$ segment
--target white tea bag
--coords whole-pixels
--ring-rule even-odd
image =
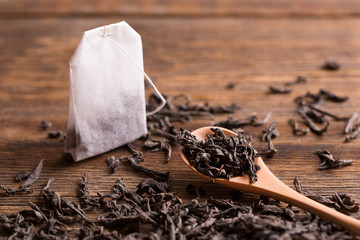
[[[71,153],[76,162],[108,151],[133,141],[146,134],[147,134],[145,96],[144,89],[144,75],[164,103],[149,115],[159,110],[166,102],[143,70],[143,63],[142,44],[140,35],[124,21],[119,23],[97,28],[85,32],[77,48],[70,61],[70,91],[69,112],[67,126],[67,134],[65,146],[65,151]]]

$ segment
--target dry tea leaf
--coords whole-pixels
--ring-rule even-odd
[[[21,186],[20,188],[23,189],[27,188],[35,182],[36,182],[40,175],[43,167],[43,162],[45,159],[40,160],[40,161],[38,165],[35,169],[30,175],[27,179]]]
[[[353,160],[343,160],[337,159],[335,160],[333,156],[329,151],[325,150],[318,149],[317,148],[316,153],[322,161],[322,162],[318,167],[319,170],[323,170],[327,169],[344,167],[353,163]]]
[[[288,94],[292,92],[292,90],[290,89],[281,89],[277,87],[273,86],[269,86],[269,93],[274,94]]]
[[[113,156],[108,157],[106,160],[107,165],[108,163],[109,168],[112,172],[113,173],[115,172],[120,163],[120,161]]]
[[[213,180],[216,178],[225,178],[229,179],[236,176],[242,176],[246,174],[250,176],[250,182],[254,182],[257,181],[257,176],[256,172],[261,168],[254,163],[256,153],[255,149],[251,146],[251,139],[247,136],[234,136],[226,137],[220,128],[211,128],[214,134],[208,137],[204,140],[197,140],[195,136],[188,131],[181,129],[177,137],[177,141],[183,148],[183,152],[190,164],[196,168],[200,172],[208,176]]]
[[[19,171],[18,172],[14,179],[17,183],[18,182],[28,178],[30,174],[29,173],[29,172],[21,170]]]
[[[163,140],[157,140],[149,139],[145,141],[144,146],[148,148],[152,149],[152,152],[163,151],[165,154],[167,158],[166,158],[165,162],[169,162],[171,157],[171,145]]]
[[[323,66],[323,69],[331,71],[335,71],[340,69],[341,66],[339,62],[334,59],[330,58],[328,58],[325,62]]]
[[[40,127],[42,130],[46,130],[49,129],[52,125],[52,123],[48,121],[43,121],[40,123]]]

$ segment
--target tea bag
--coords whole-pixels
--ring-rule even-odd
[[[146,134],[147,134],[145,96],[144,89],[144,76],[162,100],[162,104],[152,112],[147,114],[152,114],[161,109],[166,102],[143,70],[142,44],[140,35],[124,21],[119,23],[93,29],[85,32],[77,48],[70,61],[70,88],[69,111],[67,126],[67,134],[65,146],[65,151],[71,153],[76,162],[108,151],[133,141]]]

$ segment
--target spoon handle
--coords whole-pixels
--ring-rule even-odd
[[[335,210],[317,202],[303,195],[292,189],[275,177],[271,182],[271,186],[267,186],[269,182],[262,181],[263,187],[260,187],[258,193],[292,204],[307,211],[317,215],[330,221],[354,233],[360,237],[360,221],[354,218],[341,213]]]

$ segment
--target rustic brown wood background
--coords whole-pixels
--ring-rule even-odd
[[[339,104],[327,104],[323,107],[340,115],[349,116],[354,112],[360,112],[360,5],[357,0],[299,1],[278,0],[272,1],[199,0],[119,1],[112,0],[96,1],[0,0],[0,184],[9,187],[19,186],[13,179],[19,169],[32,171],[42,157],[46,159],[41,177],[34,185],[34,194],[20,194],[8,197],[0,195],[0,213],[13,213],[27,207],[27,201],[39,202],[42,188],[50,177],[56,178],[53,188],[69,199],[78,200],[78,184],[83,173],[89,174],[91,192],[109,193],[116,179],[122,177],[133,188],[143,177],[122,164],[114,174],[110,173],[105,162],[106,156],[119,156],[128,154],[125,149],[118,149],[95,158],[77,163],[64,159],[63,141],[47,138],[47,131],[39,130],[39,124],[43,119],[53,122],[52,130],[65,130],[68,106],[69,86],[68,62],[84,31],[96,27],[124,20],[142,35],[146,73],[155,78],[159,90],[170,95],[188,93],[197,102],[210,101],[213,105],[236,103],[243,108],[234,114],[234,118],[243,118],[255,112],[261,117],[269,111],[273,112],[272,120],[276,120],[281,136],[274,140],[275,147],[281,151],[273,158],[264,160],[270,169],[291,188],[294,177],[298,178],[306,188],[318,193],[329,195],[335,192],[348,193],[360,203],[360,156],[359,139],[349,143],[342,143],[344,122],[333,122],[328,132],[321,137],[311,134],[301,137],[293,136],[287,119],[296,116],[293,98],[309,91],[316,92],[322,87],[341,95],[349,95],[349,101]],[[188,169],[179,157],[179,150],[175,147],[170,163],[164,164],[164,154],[145,152],[145,165],[164,172],[170,170],[171,174],[172,190],[185,199],[194,198],[185,191],[185,185],[192,183],[203,187],[206,192],[204,198],[225,196],[229,190],[206,182]],[[339,169],[319,171],[315,168],[320,162],[314,151],[318,148],[329,149],[337,158],[354,159],[354,165]],[[291,94],[284,96],[266,94],[269,85],[293,81],[299,74],[308,76],[308,84],[295,86]],[[337,72],[323,71],[321,66],[327,57],[333,57],[341,62],[343,67]],[[254,145],[259,149],[266,149],[266,144],[258,140],[264,127],[245,127],[248,133],[254,135]],[[201,118],[180,126],[190,129],[208,125],[214,120]],[[225,89],[228,82],[237,83],[234,90]],[[244,199],[253,199],[253,195],[245,194]],[[216,117],[217,121],[228,117],[224,115]]]

